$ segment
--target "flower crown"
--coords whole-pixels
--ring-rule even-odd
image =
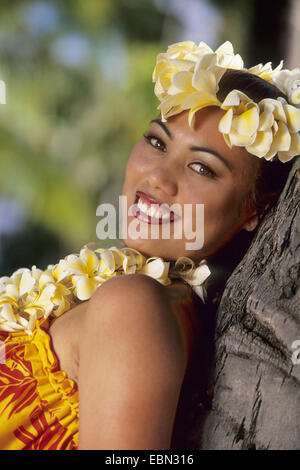
[[[118,247],[90,249],[88,244],[81,249],[79,254],[71,254],[62,259],[56,265],[50,265],[43,271],[34,266],[30,268],[21,268],[14,272],[11,277],[6,276],[0,277],[0,331],[15,332],[24,331],[30,335],[35,328],[37,320],[51,316],[58,317],[77,304],[90,298],[96,289],[110,278],[117,276],[138,273],[142,273],[155,279],[163,285],[171,284],[171,279],[180,278],[190,285],[204,303],[207,299],[206,287],[204,283],[210,275],[210,271],[204,259],[197,265],[188,257],[179,257],[172,267],[169,262],[159,257],[147,258],[135,249],[126,247],[119,249]]]
[[[264,65],[259,64],[249,69],[244,68],[244,64],[240,55],[234,53],[232,44],[228,41],[214,51],[203,41],[197,46],[193,41],[184,41],[169,46],[166,53],[158,54],[155,68],[153,72],[153,82],[155,82],[155,94],[161,102],[159,106],[163,122],[172,116],[180,113],[185,110],[189,110],[189,126],[194,127],[196,111],[208,106],[218,106],[226,112],[219,122],[219,130],[223,135],[226,143],[229,147],[236,146],[245,147],[248,152],[260,158],[271,160],[277,153],[279,161],[286,162],[300,154],[300,69],[282,70],[283,60],[273,71],[270,62]],[[281,96],[276,99],[266,98],[256,103],[244,93],[236,89],[230,91],[222,102],[217,97],[220,80],[228,68],[246,71],[260,77],[276,87],[287,97],[288,101]]]

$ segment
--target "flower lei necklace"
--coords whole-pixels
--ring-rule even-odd
[[[211,273],[204,259],[197,265],[188,257],[179,257],[173,267],[170,262],[158,257],[147,258],[135,249],[111,247],[107,249],[101,248],[92,250],[87,243],[81,250],[79,254],[71,254],[62,259],[56,265],[48,265],[47,269],[43,271],[35,266],[31,268],[21,268],[15,271],[10,277],[4,276],[0,278],[0,330],[10,332],[24,331],[30,335],[34,330],[37,320],[51,316],[58,317],[81,301],[89,300],[96,288],[112,277],[129,274],[140,273],[146,274],[166,286],[172,283],[171,279],[180,278],[190,285],[204,302],[206,298],[206,290],[203,284]]]

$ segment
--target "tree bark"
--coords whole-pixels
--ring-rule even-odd
[[[190,392],[190,407],[188,412],[182,412],[179,405],[177,425],[173,443],[173,447],[191,449],[300,449],[300,364],[295,364],[294,341],[300,340],[299,283],[300,261],[299,234],[300,159],[297,158],[291,170],[285,187],[276,206],[265,216],[247,252],[227,281],[216,316],[213,360],[203,394],[204,381],[199,382],[197,391],[192,381],[186,387]],[[203,367],[198,363],[198,369],[193,369],[194,376],[203,375]],[[183,389],[182,399],[188,395]],[[185,415],[185,424],[179,420]]]

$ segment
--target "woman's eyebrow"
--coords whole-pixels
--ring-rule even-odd
[[[220,155],[219,153],[212,149],[204,147],[193,146],[189,148],[191,149],[189,150],[196,151],[200,151],[212,154],[213,155],[223,162],[224,166],[225,165],[232,173],[233,169],[229,162]]]
[[[151,123],[157,123],[165,132],[172,141],[172,137],[173,138],[171,133],[166,125],[159,119],[155,119],[151,120]]]

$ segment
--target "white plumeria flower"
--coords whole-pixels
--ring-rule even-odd
[[[122,264],[125,274],[132,273],[141,269],[144,264],[146,260],[146,258],[140,253],[136,250],[132,248],[122,248],[121,251],[122,255],[124,255],[123,263]]]
[[[231,43],[227,41],[217,48],[215,53],[205,42],[201,41],[198,46],[192,41],[182,41],[169,46],[166,53],[160,53],[157,57],[158,64],[162,60],[184,60],[192,62],[196,62],[204,55],[216,53],[218,59],[218,63],[224,67],[231,68],[243,68],[243,62],[241,56],[237,54],[235,56],[233,47]],[[158,72],[155,68],[154,75]]]
[[[251,100],[247,95],[237,90],[232,90],[224,100],[221,106],[226,112],[219,122],[219,131],[223,133],[225,140],[229,147],[236,146],[249,146],[254,142],[259,124],[259,106]]]
[[[259,106],[260,110],[259,123],[255,139],[252,144],[245,148],[249,151],[249,152],[259,157],[263,157],[268,160],[274,157],[278,151],[286,151],[289,149],[291,142],[291,137],[286,123],[287,121],[282,102],[281,101],[272,99],[265,99],[260,102]]]
[[[165,261],[161,258],[157,257],[152,257],[147,259],[146,263],[141,269],[139,272],[146,274],[155,279],[163,285],[168,285],[172,283],[168,277],[170,263]]]
[[[292,70],[282,70],[273,77],[273,81],[276,86],[287,96],[290,103],[299,107],[300,103],[300,68],[296,68]]]
[[[56,265],[52,266],[48,266],[48,269],[50,269],[56,281],[60,282],[60,281],[64,280],[69,277],[70,277],[70,274],[68,270],[68,265],[66,260],[65,259],[61,259]]]
[[[206,260],[202,260],[195,269],[195,264],[193,260],[189,258],[185,257],[179,257],[175,264],[175,269],[179,275],[184,281],[188,283],[204,303],[206,299],[206,290],[203,284],[207,279],[210,276],[211,272],[206,263]]]
[[[30,270],[26,268],[21,268],[12,275],[9,282],[7,282],[5,290],[0,297],[0,327],[2,330],[6,323],[6,331],[13,331],[23,329],[29,333],[31,333],[37,319],[48,316],[51,312],[54,306],[51,300],[55,292],[55,285],[51,284],[39,289],[36,284],[36,280],[31,274]]]
[[[125,274],[130,274],[135,272],[142,267],[145,262],[146,258],[140,253],[136,250],[132,248],[125,248],[117,249],[116,247],[112,247],[109,249],[96,249],[95,252],[100,253],[100,258],[98,270],[98,274],[102,276],[106,276],[110,275],[115,271],[122,269]]]
[[[36,283],[36,281],[31,272],[28,268],[21,268],[14,272],[10,279],[10,282],[7,282],[5,291],[6,295],[14,297],[16,300],[23,295],[28,293],[32,290]]]
[[[189,118],[190,125],[193,126],[195,113],[204,107],[213,105],[220,106],[220,103],[216,96],[216,92],[218,88],[218,83],[227,68],[241,69],[244,65],[240,55],[234,53],[232,44],[228,41],[221,45],[215,52],[206,44],[202,41],[198,46],[189,40],[187,42],[177,43],[169,47],[166,53],[162,53],[158,55],[156,65],[153,74],[153,80],[155,83],[155,93],[161,102],[159,108],[161,112],[163,120],[186,109],[190,109]]]
[[[38,292],[28,296],[28,298],[24,300],[23,311],[30,313],[38,313],[35,311],[41,311],[45,318],[50,314],[54,306],[52,299],[55,294],[56,288],[55,284],[47,284]]]
[[[61,264],[63,275],[71,276],[72,283],[74,287],[74,294],[81,300],[88,300],[96,289],[101,281],[101,278],[97,274],[97,269],[99,264],[99,260],[96,254],[85,246],[81,250],[79,256],[72,254],[66,257]]]
[[[11,304],[11,303],[6,302],[8,303],[1,304],[0,302],[0,329],[3,331],[12,332],[25,329],[24,328],[24,327],[20,322],[19,324],[19,320],[17,317],[14,312],[14,310]]]
[[[6,276],[2,276],[0,279],[0,295],[5,291],[7,283],[11,282],[10,281],[10,277]]]
[[[232,44],[230,41],[226,41],[220,46],[216,49],[215,53],[217,54],[218,58],[218,64],[222,67],[236,69],[242,69],[244,65],[243,61],[240,55],[238,54],[234,54],[234,49]]]
[[[283,98],[273,99],[265,99],[260,101],[259,106],[255,103],[243,93],[237,90],[233,90],[227,96],[221,106],[221,109],[227,110],[226,114],[222,117],[219,123],[219,131],[223,133],[225,140],[229,147],[233,145],[240,146],[244,146],[248,152],[260,158],[264,157],[267,160],[271,160],[277,153],[279,159],[284,162],[289,160],[300,152],[299,138],[300,122],[300,110],[286,103]]]
[[[261,63],[248,69],[248,72],[257,75],[261,78],[267,81],[272,83],[274,76],[281,70],[283,65],[282,59],[278,66],[274,69],[272,69],[272,64],[273,63],[269,62],[265,64],[261,64]]]
[[[51,299],[54,307],[53,310],[53,314],[57,317],[63,313],[70,308],[71,304],[71,300],[69,298],[72,294],[72,290],[65,285],[61,282],[57,282],[55,278],[51,269],[46,269],[40,276],[38,285],[40,290],[46,287],[47,284],[55,285],[55,290]]]

